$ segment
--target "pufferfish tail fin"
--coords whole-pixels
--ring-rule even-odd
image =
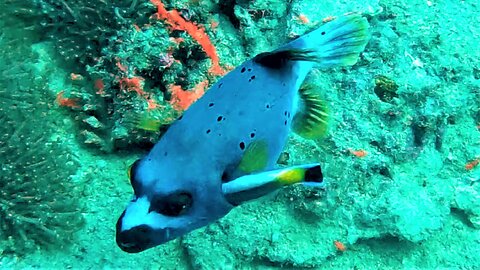
[[[342,66],[348,66],[353,65],[358,61],[359,55],[365,48],[370,38],[369,25],[367,19],[358,14],[341,16],[294,41],[305,43],[301,47],[312,49],[316,49],[312,56],[320,67],[327,68]]]
[[[257,173],[242,176],[222,185],[222,190],[227,201],[233,205],[238,205],[244,202],[259,198],[280,188],[287,185],[302,183],[307,186],[318,188],[322,188],[325,186],[322,171],[319,163],[311,164],[302,165],[276,170]]]
[[[266,67],[275,69],[279,69],[283,67],[285,63],[292,61],[303,61],[310,64],[303,66],[305,72],[300,72],[305,76],[313,66],[317,66],[321,68],[328,68],[353,65],[358,61],[359,55],[364,49],[370,37],[368,20],[358,14],[353,14],[339,17],[304,35],[294,40],[274,51],[260,54],[255,57],[254,61]]]

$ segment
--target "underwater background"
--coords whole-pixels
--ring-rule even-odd
[[[2,0],[0,4],[0,130],[0,269],[7,269],[312,269],[480,269],[480,6],[476,1],[394,0],[377,1],[259,0],[171,0]],[[352,67],[313,71],[307,83],[318,90],[328,106],[330,118],[328,134],[321,140],[305,140],[292,133],[278,166],[320,162],[328,182],[326,190],[314,190],[299,186],[287,187],[272,195],[237,207],[221,220],[178,239],[139,254],[126,254],[115,245],[115,223],[132,195],[126,171],[129,165],[148,151],[165,129],[227,71],[259,53],[271,50],[347,12],[360,12],[371,23],[371,39],[358,63]]]

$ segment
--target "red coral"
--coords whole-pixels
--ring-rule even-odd
[[[202,97],[205,92],[205,90],[208,86],[208,80],[204,80],[195,86],[194,90],[188,91],[184,90],[178,85],[172,85],[170,90],[172,95],[170,102],[175,110],[182,111],[186,110],[192,104],[201,97]]]
[[[151,0],[151,3],[157,7],[157,13],[158,19],[163,20],[171,26],[172,30],[177,30],[186,31],[194,39],[200,44],[204,51],[211,60],[212,62],[212,66],[209,71],[211,74],[218,75],[222,75],[227,72],[221,67],[219,63],[219,58],[216,49],[205,32],[205,29],[191,22],[186,21],[180,14],[177,10],[167,11],[164,5],[161,0]]]
[[[59,106],[73,108],[81,108],[81,106],[77,103],[81,100],[77,98],[68,98],[64,97],[64,91],[63,90],[58,93],[57,92],[56,101]]]
[[[129,78],[127,77],[120,79],[120,88],[123,90],[133,91],[137,92],[137,94],[141,96],[145,96],[146,94],[143,89],[143,83],[144,79],[142,77],[136,76],[135,77]]]

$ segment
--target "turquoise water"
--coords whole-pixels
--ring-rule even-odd
[[[3,0],[0,4],[0,51],[0,121],[2,129],[0,140],[0,269],[139,269],[476,269],[480,268],[480,117],[479,6],[473,1],[325,1],[304,0],[282,1],[164,1],[165,13],[148,1],[38,0],[31,1]],[[325,190],[311,189],[299,185],[286,187],[275,193],[237,207],[220,220],[177,239],[137,254],[124,253],[115,243],[115,223],[133,195],[127,174],[129,165],[147,153],[172,122],[226,72],[261,52],[271,50],[347,12],[360,12],[370,23],[371,39],[355,66],[313,71],[305,83],[318,90],[328,108],[328,133],[319,140],[306,140],[292,133],[279,161],[281,167],[317,162],[321,163],[327,186]]]

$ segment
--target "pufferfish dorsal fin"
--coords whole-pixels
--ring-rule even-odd
[[[286,49],[269,52],[260,53],[253,58],[253,61],[265,67],[273,69],[280,69],[285,66],[288,61],[309,61],[318,62],[319,58],[315,56],[313,50],[303,49],[297,49],[291,48],[293,49]]]
[[[237,168],[240,171],[247,174],[263,170],[267,165],[269,159],[268,156],[268,143],[264,140],[257,140],[250,143],[245,150],[244,154]]]
[[[325,103],[311,85],[304,85],[299,91],[300,101],[299,108],[293,119],[292,128],[294,132],[306,139],[319,139],[326,135],[328,126],[328,109]]]

